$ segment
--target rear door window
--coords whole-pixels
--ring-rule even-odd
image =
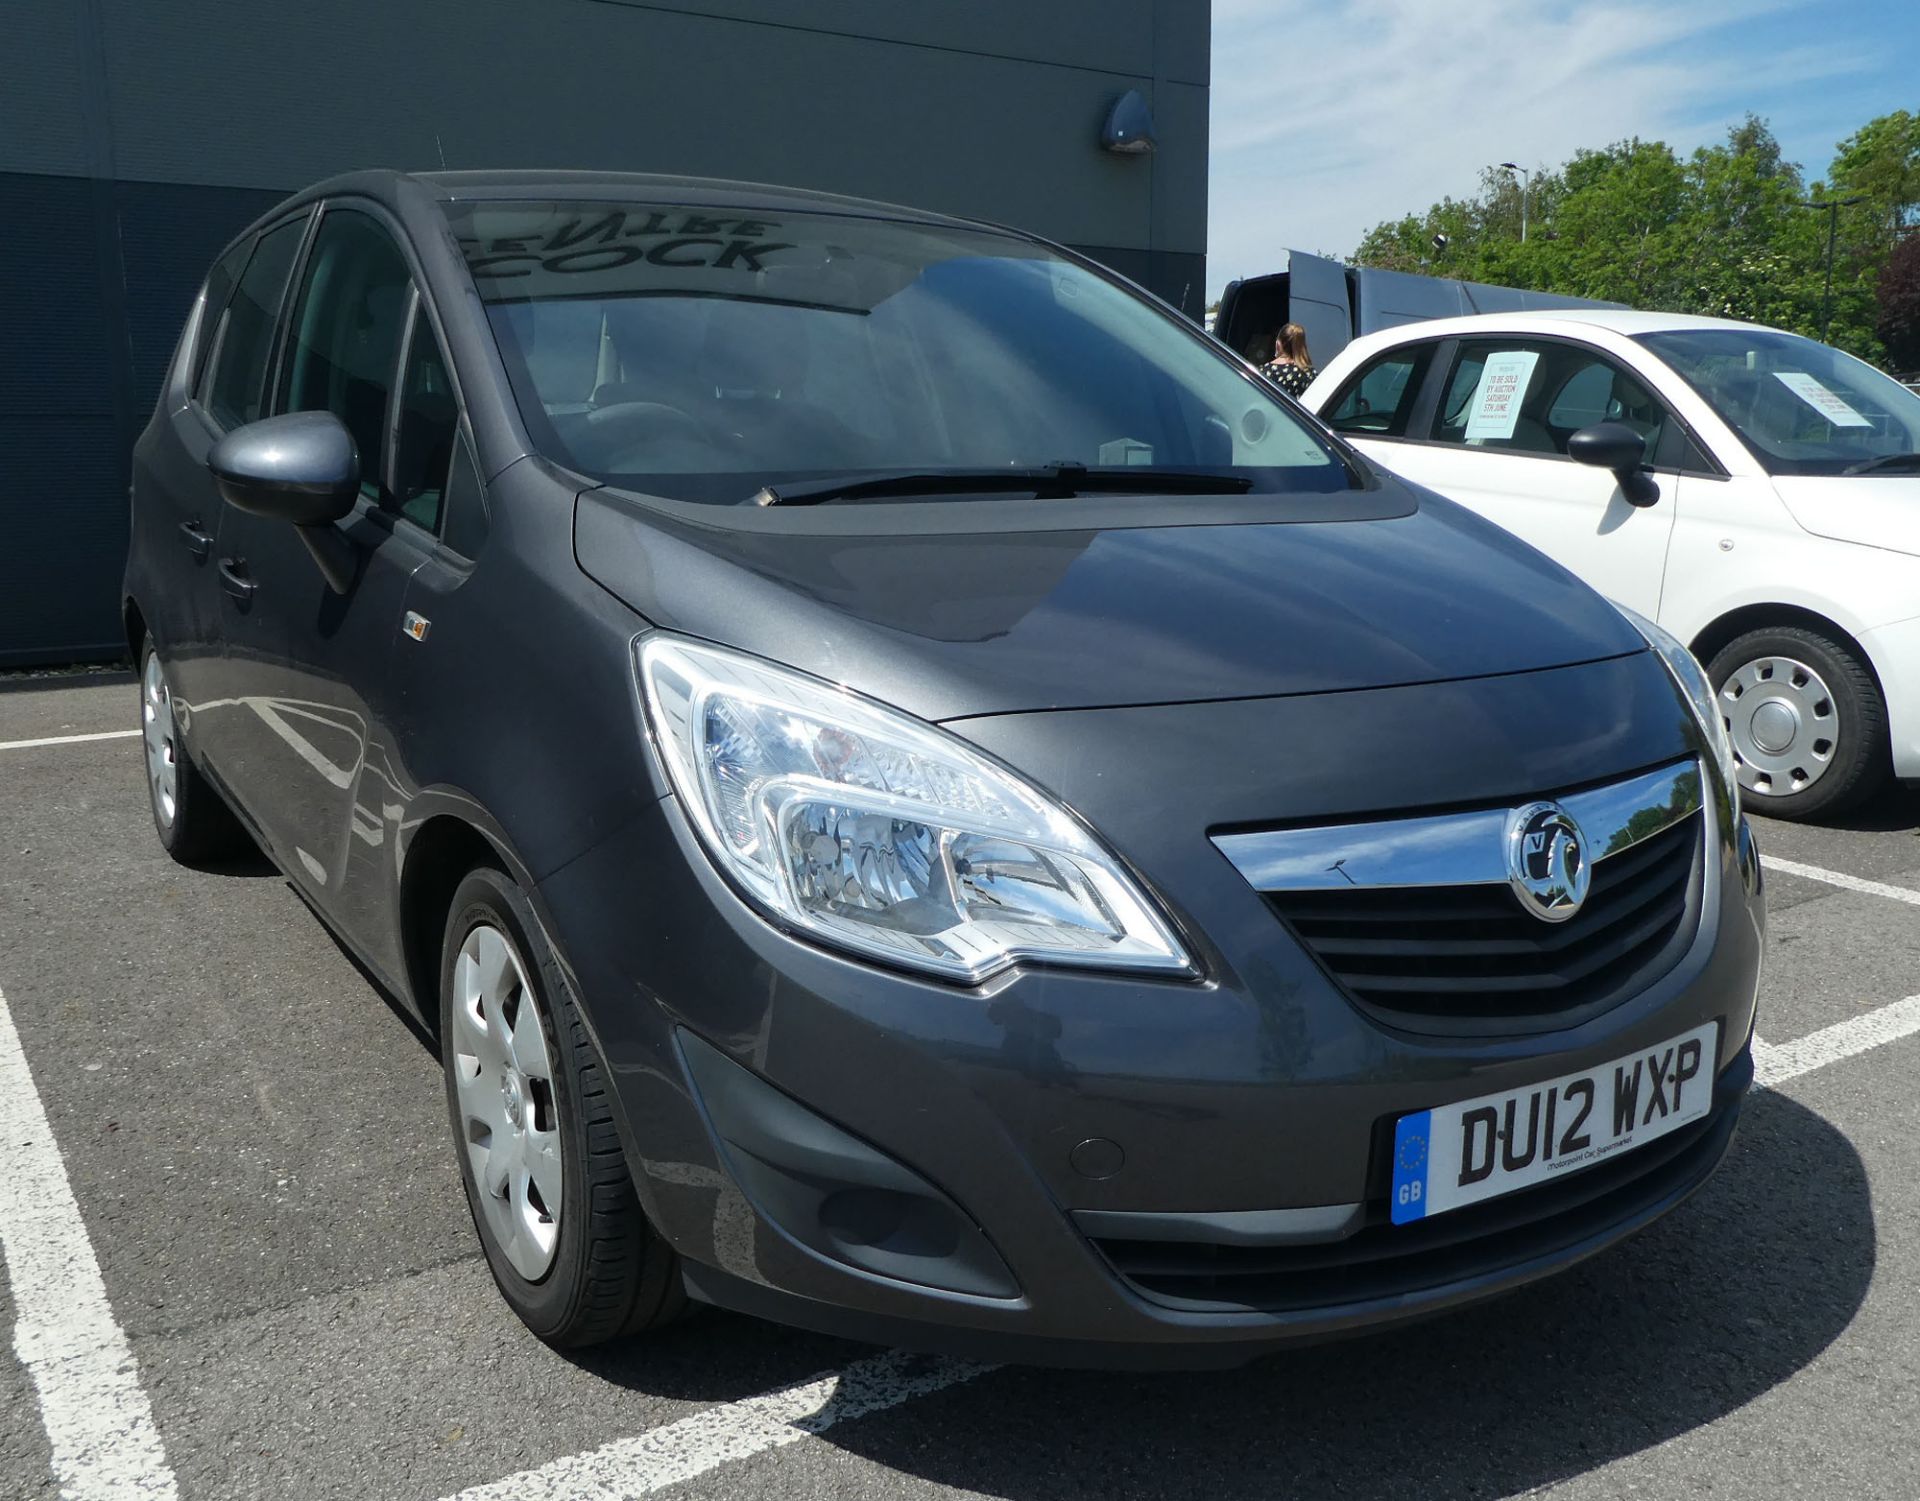
[[[258,238],[245,269],[216,321],[199,397],[204,408],[218,425],[228,429],[256,420],[263,415],[266,366],[282,297],[307,223],[305,215],[272,228]]]
[[[212,355],[227,315],[228,303],[257,241],[250,236],[228,251],[209,273],[204,292],[204,310],[197,346],[194,352],[190,388],[195,399],[205,404],[204,382],[209,371]]]
[[[1370,362],[1352,379],[1325,413],[1327,422],[1338,431],[1355,436],[1405,437],[1434,347],[1431,343],[1391,350]]]

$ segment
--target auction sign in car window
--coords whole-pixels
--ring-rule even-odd
[[[1527,388],[1539,358],[1538,351],[1519,350],[1493,353],[1487,357],[1470,404],[1465,436],[1467,442],[1508,441],[1514,436]]]

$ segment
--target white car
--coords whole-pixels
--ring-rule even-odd
[[[1639,312],[1570,310],[1423,321],[1354,340],[1319,374],[1302,401],[1371,458],[1506,527],[1621,603],[1655,619],[1692,646],[1714,682],[1739,758],[1743,794],[1753,811],[1794,819],[1837,810],[1870,795],[1889,775],[1920,780],[1920,397],[1861,361],[1795,334],[1727,320]]]

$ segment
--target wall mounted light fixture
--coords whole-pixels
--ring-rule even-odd
[[[1117,154],[1136,155],[1153,153],[1157,144],[1154,122],[1150,107],[1139,90],[1128,90],[1116,100],[1109,111],[1101,131],[1101,145],[1104,150]]]

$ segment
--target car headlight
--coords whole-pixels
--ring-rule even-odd
[[[1022,959],[1073,965],[1187,973],[1193,968],[1170,927],[1141,888],[1065,809],[955,737],[908,715],[760,659],[663,635],[650,635],[636,649],[648,719],[679,799],[719,866],[757,905],[820,941],[951,979],[976,982]]]
[[[1719,707],[1718,698],[1701,664],[1679,639],[1659,625],[1614,600],[1615,608],[1637,629],[1660,658],[1687,700],[1697,721],[1705,744],[1710,748],[1735,820],[1740,814],[1740,787],[1737,774],[1737,761],[1725,718]]]

